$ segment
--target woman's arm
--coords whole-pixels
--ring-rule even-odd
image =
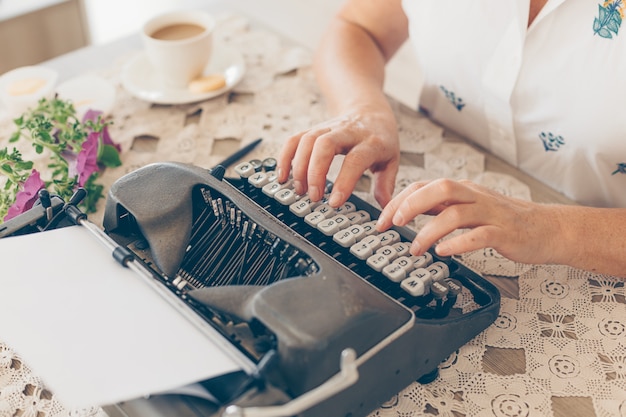
[[[329,168],[335,155],[346,154],[344,162],[336,179],[329,203],[334,206],[338,206],[347,200],[364,171],[370,168],[376,176],[376,197],[381,204],[386,204],[391,197],[399,164],[399,152],[397,127],[393,113],[383,92],[384,68],[386,63],[408,37],[408,23],[401,6],[401,0],[349,0],[334,18],[322,39],[316,54],[314,68],[319,84],[334,118],[288,139],[279,157],[279,181],[286,181],[291,170],[295,189],[300,194],[307,192],[313,200],[321,199]]]

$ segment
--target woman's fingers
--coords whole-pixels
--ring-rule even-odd
[[[463,183],[447,179],[441,179],[427,183],[408,195],[399,205],[392,218],[392,222],[396,225],[405,225],[419,214],[435,214],[440,212],[450,206],[461,204],[470,204],[476,202],[477,196],[474,190]]]
[[[372,146],[368,143],[364,143],[353,147],[349,152],[347,152],[333,186],[333,190],[329,199],[329,206],[337,207],[344,203],[350,196],[365,171],[374,166],[378,165],[383,167],[383,172],[387,169],[394,178],[397,171],[397,163],[393,163],[396,159],[392,157],[391,162],[384,160],[380,161],[382,153],[374,151]],[[390,185],[393,187],[395,181]]]
[[[399,226],[403,226],[409,223],[412,219],[421,214],[437,214],[449,206],[455,204],[471,203],[475,201],[475,193],[463,183],[447,179],[433,180],[435,181],[417,182],[413,183],[402,191],[387,204],[382,212],[377,225],[377,230],[384,230],[394,225]]]
[[[308,191],[309,197],[314,201],[320,200],[323,196],[326,178],[326,176],[335,154],[333,141],[336,140],[331,128],[323,128],[310,131],[304,134],[301,138],[300,143],[293,161],[293,175],[295,190],[298,194],[303,194]]]
[[[288,138],[285,142],[282,148],[278,157],[277,166],[278,181],[283,182],[287,181],[292,168],[292,161],[295,155],[299,145],[300,139],[304,132],[302,132]]]
[[[496,217],[491,211],[482,204],[466,203],[459,203],[446,206],[419,230],[414,240],[412,247],[414,254],[419,254],[456,230],[468,228],[472,229],[469,235],[456,241],[452,237],[447,250],[456,254],[484,247],[489,242],[494,243],[495,233],[500,225],[491,223]]]
[[[450,256],[489,247],[494,249],[504,256],[514,261],[528,263],[545,263],[550,261],[552,252],[548,248],[555,245],[553,235],[558,234],[558,221],[549,215],[550,211],[540,204],[507,197],[496,192],[468,181],[437,180],[429,182],[421,182],[412,184],[392,199],[382,212],[376,228],[381,231],[394,225],[401,226],[420,214],[435,214],[419,231],[411,244],[411,253],[416,256],[421,254],[437,243],[436,252],[441,256]],[[458,235],[450,236],[451,232],[461,229],[469,229]]]
[[[506,225],[515,217],[512,207],[502,203],[503,197],[467,181],[454,181],[447,178],[428,182],[417,182],[412,184],[392,199],[382,212],[377,225],[379,232],[394,225],[403,226],[420,214],[432,214],[436,215],[419,230],[411,246],[411,254],[419,255],[455,230],[468,228],[473,229],[466,234],[451,238],[440,244],[438,251],[447,255],[456,254],[485,247],[489,245],[499,245],[507,236]]]
[[[458,235],[444,240],[435,247],[435,252],[440,256],[452,256],[488,247],[494,247],[498,245],[489,238],[498,235],[497,226],[482,226],[467,231]]]
[[[382,184],[377,188],[378,198],[386,203],[389,199],[395,183],[392,179],[398,171],[398,155],[397,132],[392,117],[386,114],[370,115],[366,117],[357,112],[335,118],[315,126],[308,130],[288,138],[280,154],[278,166],[279,170],[279,181],[284,182],[288,180],[290,171],[293,178],[295,193],[302,194],[308,192],[310,198],[315,201],[321,200],[323,195],[329,170],[335,156],[341,154],[346,156],[335,182],[329,202],[332,206],[339,206],[347,200],[355,188],[358,181],[367,169],[381,173]]]
[[[395,159],[380,169],[376,166],[373,170],[374,176],[374,197],[381,207],[385,207],[391,200],[394,190],[399,167],[399,160]]]

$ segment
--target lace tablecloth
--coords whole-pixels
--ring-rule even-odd
[[[463,256],[464,263],[496,280],[515,280],[520,292],[515,298],[503,298],[500,316],[493,325],[442,363],[440,377],[427,386],[415,383],[396,395],[371,416],[484,416],[511,417],[567,415],[560,409],[572,397],[598,417],[626,416],[626,294],[623,280],[558,266],[522,265],[511,262],[492,250],[481,250]],[[201,103],[173,106],[152,105],[132,97],[121,87],[120,76],[123,66],[133,56],[124,56],[111,66],[97,72],[116,86],[116,101],[109,117],[115,122],[110,129],[112,137],[123,147],[121,168],[107,170],[102,178],[107,188],[120,176],[149,163],[171,159],[211,168],[233,149],[260,137],[265,140],[248,158],[276,156],[283,140],[291,134],[323,120],[326,115],[323,101],[312,76],[309,51],[286,43],[273,33],[251,28],[246,18],[222,14],[217,38],[243,53],[247,67],[244,78],[231,93]],[[397,191],[414,180],[434,177],[469,178],[509,195],[530,199],[529,187],[512,177],[485,170],[485,156],[464,144],[448,141],[446,132],[416,112],[394,103],[398,118],[403,152],[423,155],[423,165],[402,166],[397,181]],[[67,411],[12,348],[0,342],[0,416],[48,417],[70,415],[104,415],[100,408]],[[496,371],[487,365],[488,358],[498,353],[510,365]],[[14,129],[9,119],[0,120],[0,146]],[[418,228],[427,218],[421,215],[411,226]],[[97,223],[101,223],[102,209],[90,218]],[[359,190],[360,197],[372,201],[369,193]]]

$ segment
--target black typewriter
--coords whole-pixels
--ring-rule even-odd
[[[134,251],[160,280],[254,364],[253,375],[245,375],[236,392],[225,392],[219,414],[246,416],[365,416],[415,380],[425,383],[436,379],[439,363],[490,325],[499,314],[500,296],[494,285],[452,258],[441,258],[431,252],[417,258],[407,252],[415,232],[403,227],[377,234],[373,227],[379,211],[354,195],[338,210],[295,194],[289,183],[279,184],[270,164],[254,160],[234,167],[240,178],[225,178],[221,166],[211,170],[175,163],[161,163],[145,167],[118,180],[109,192],[104,221],[105,231],[119,241],[130,241]],[[456,300],[470,300],[459,307]],[[207,382],[213,391],[216,384]]]
[[[194,414],[209,416],[272,416],[349,417],[366,416],[412,382],[428,383],[437,377],[439,363],[490,325],[499,314],[500,294],[492,284],[453,258],[441,258],[431,251],[417,258],[407,252],[415,232],[407,228],[394,228],[379,234],[373,226],[380,211],[353,195],[344,206],[336,209],[295,194],[289,183],[279,184],[270,162],[252,161],[235,166],[239,178],[227,178],[221,165],[211,170],[178,163],[160,163],[147,166],[120,178],[109,191],[104,218],[105,233],[121,247],[146,269],[173,297],[183,301],[196,319],[211,326],[243,360],[242,371],[200,382],[215,398],[215,403]],[[105,410],[112,415],[152,414],[164,405],[155,397],[155,405],[122,404]]]

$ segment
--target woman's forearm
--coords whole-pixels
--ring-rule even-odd
[[[388,109],[388,104],[383,89],[386,63],[408,38],[408,24],[399,0],[386,0],[382,7],[380,0],[362,0],[354,2],[348,2],[331,22],[321,41],[316,53],[314,67],[319,84],[328,102],[329,108],[333,115],[350,111],[359,108],[375,109],[379,108]]]
[[[555,206],[557,214],[559,233],[552,243],[554,250],[553,263],[565,264],[582,269],[604,274],[626,277],[626,209],[593,208],[576,206]]]
[[[374,108],[378,106],[388,107],[387,101],[382,90],[384,79],[384,71],[385,59],[381,52],[366,31],[353,23],[337,17],[331,24],[329,30],[322,40],[315,56],[314,68],[318,83],[326,99],[330,112],[335,115],[360,107]]]

